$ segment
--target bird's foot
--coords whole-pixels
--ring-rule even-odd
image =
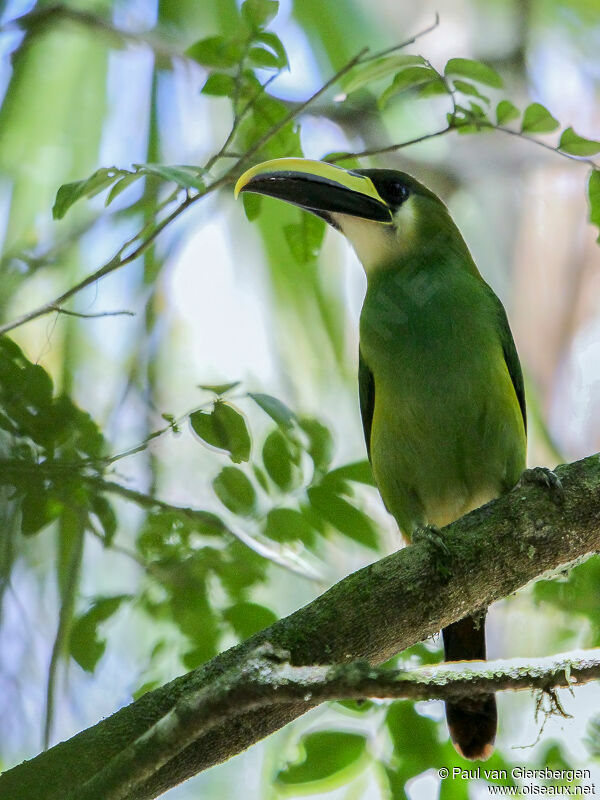
[[[551,498],[558,506],[564,503],[565,494],[564,489],[560,480],[556,473],[549,468],[538,466],[524,471],[519,480],[518,485],[523,486],[528,484],[532,484],[540,486],[548,490]]]
[[[448,579],[452,574],[452,570],[450,566],[450,552],[444,540],[442,532],[437,526],[431,525],[424,525],[416,529],[412,535],[412,543],[415,544],[423,543],[429,548],[436,568],[441,576]]]

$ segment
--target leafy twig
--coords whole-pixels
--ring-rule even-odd
[[[488,121],[486,122],[480,121],[481,127],[487,127],[499,132],[519,138],[564,157],[592,167],[594,169],[600,169],[600,165],[595,162],[590,158],[575,155],[566,152],[557,147],[551,145],[538,139],[528,136],[521,132],[513,130],[504,126],[495,125]]]
[[[98,490],[123,497],[150,511],[158,510],[175,514],[180,517],[197,523],[204,528],[213,528],[215,535],[230,534],[259,555],[284,568],[309,580],[321,580],[322,576],[317,570],[293,552],[285,547],[277,548],[263,537],[252,536],[236,526],[230,524],[226,525],[217,517],[209,512],[187,506],[178,506],[118,483],[94,476],[83,477],[84,481],[93,486]]]
[[[264,83],[257,93],[239,113],[234,108],[234,121],[223,145],[217,153],[209,159],[206,166],[209,170],[221,158],[234,158],[235,162],[225,173],[203,189],[194,194],[187,191],[184,200],[178,204],[174,210],[158,223],[153,220],[141,229],[134,237],[124,244],[108,262],[55,299],[0,326],[0,336],[30,321],[60,309],[65,302],[83,289],[116,270],[134,261],[145,252],[165,228],[194,203],[225,185],[232,183],[246,164],[287,125],[308,109],[332,86],[357,65],[404,47],[432,30],[440,22],[437,16],[433,25],[416,34],[410,40],[367,57],[368,48],[364,48],[352,58],[305,101],[296,105],[279,121],[268,130],[244,153],[235,156],[228,151],[240,121],[266,89],[272,79]],[[459,127],[456,123],[454,114],[446,128],[408,140],[379,148],[370,148],[359,152],[342,154],[330,159],[332,163],[353,157],[364,157],[389,153],[446,134]],[[477,124],[513,136],[517,136],[568,158],[582,162],[596,168],[597,166],[591,159],[581,158],[502,126],[497,126],[487,120],[478,119]],[[163,206],[171,202],[178,192],[174,192],[168,197]],[[133,246],[132,250],[125,255],[128,248]],[[450,90],[450,95],[454,103],[454,96]]]
[[[0,326],[0,336],[28,322],[52,312],[77,293],[100,279],[135,260],[144,253],[164,229],[194,203],[225,185],[233,182],[240,172],[242,167],[287,125],[299,116],[354,67],[362,61],[368,52],[368,48],[363,48],[306,100],[299,104],[261,136],[246,152],[242,154],[228,170],[204,189],[192,195],[187,191],[185,199],[172,212],[156,225],[152,222],[143,227],[133,238],[126,242],[108,262],[55,299]],[[209,169],[227,150],[233,138],[239,122],[270,83],[268,80],[236,117],[234,109],[234,123],[223,145],[215,156],[211,157],[206,165]],[[406,42],[375,54],[374,57],[380,57],[383,53],[403,47],[431,30],[431,26]],[[125,256],[125,251],[142,237],[146,237]],[[171,195],[166,202],[171,202]]]

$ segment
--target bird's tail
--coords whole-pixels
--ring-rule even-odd
[[[458,701],[446,702],[446,718],[452,741],[459,754],[470,760],[485,760],[492,754],[497,725],[497,708],[494,694],[466,697]],[[443,629],[445,661],[482,660],[486,659],[485,632],[485,614],[475,617],[469,616]]]

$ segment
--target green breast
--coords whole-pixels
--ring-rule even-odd
[[[504,356],[498,317],[498,300],[478,276],[449,262],[434,269],[417,266],[383,270],[370,276],[360,324],[360,345],[362,357],[373,376],[375,389],[370,444],[373,471],[385,504],[408,536],[420,523],[443,525],[512,487],[525,467],[526,441],[523,420],[515,391]]]

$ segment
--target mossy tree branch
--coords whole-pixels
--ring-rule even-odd
[[[450,664],[411,670],[374,669],[366,661],[336,666],[314,666],[294,667],[287,662],[290,653],[275,650],[266,643],[248,656],[244,665],[226,673],[214,683],[183,696],[170,711],[149,730],[122,752],[72,796],[78,800],[125,800],[179,753],[227,719],[271,705],[351,699],[359,700],[368,697],[421,700],[438,699],[449,700],[507,689],[539,689],[543,691],[585,683],[600,677],[600,649],[562,655],[555,658]]]
[[[448,550],[443,571],[439,569],[439,557],[426,538],[349,576],[307,606],[191,672],[151,692],[86,731],[0,776],[0,796],[18,800],[38,796],[42,785],[45,800],[79,796],[83,786],[112,762],[116,770],[119,754],[137,746],[144,736],[151,737],[153,725],[167,726],[178,715],[172,711],[220,685],[224,675],[240,675],[262,644],[287,653],[291,667],[342,664],[365,659],[372,667],[457,620],[511,594],[535,578],[581,560],[600,550],[600,457],[596,455],[556,469],[564,490],[564,498],[533,482],[521,482],[513,491],[444,528],[443,534]],[[126,796],[132,800],[156,797],[177,783],[236,754],[311,708],[322,698],[304,696],[279,702],[261,698],[256,707],[220,717],[208,732],[195,735],[174,757],[169,750],[175,739],[163,738],[164,764],[141,776]],[[532,675],[527,685],[537,685]]]

